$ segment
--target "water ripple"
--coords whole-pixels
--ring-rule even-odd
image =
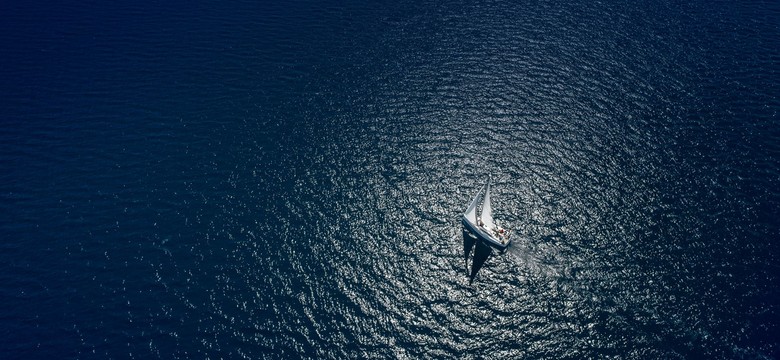
[[[34,5],[2,5],[6,13],[20,16],[1,25],[0,42],[10,45],[0,75],[7,99],[0,111],[7,124],[0,132],[0,230],[4,235],[2,292],[8,309],[0,313],[9,337],[2,349],[17,357],[29,357],[32,348],[50,348],[56,356],[151,358],[696,358],[770,358],[777,353],[777,278],[778,152],[777,5],[770,3],[510,3],[491,1],[481,3],[313,4],[297,1],[283,4],[162,6],[154,12],[138,4],[95,7],[91,13],[74,4],[55,9],[73,17],[50,16]],[[493,178],[496,219],[514,231],[514,244],[505,254],[491,256],[472,283],[463,258],[459,214],[488,175]],[[30,27],[38,14],[51,21],[51,27]],[[31,34],[31,42],[15,41],[19,28]]]

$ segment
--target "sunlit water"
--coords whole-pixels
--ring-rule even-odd
[[[636,358],[777,358],[780,351],[778,267],[780,156],[779,109],[780,6],[773,2],[624,3],[619,2],[337,3],[298,1],[280,4],[180,4],[2,5],[0,77],[0,235],[2,352],[13,358],[526,358],[533,359]],[[488,176],[492,177],[494,217],[513,232],[514,242],[505,254],[491,256],[470,284],[463,256],[460,215]]]

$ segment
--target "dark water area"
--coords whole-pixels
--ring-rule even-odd
[[[779,359],[780,345],[780,2],[597,2],[313,2],[33,2],[0,3],[0,357],[11,359],[90,358],[256,358]],[[461,214],[488,176],[492,176],[494,216],[515,238],[507,253],[491,255],[471,283],[464,262]]]

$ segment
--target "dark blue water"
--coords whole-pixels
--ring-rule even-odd
[[[609,2],[594,2],[391,2],[368,4],[356,1],[212,2],[3,2],[0,12],[0,357],[16,359],[88,358],[277,358],[780,359],[780,3],[772,1]],[[508,253],[491,256],[470,285],[463,260],[460,215],[488,175],[492,176],[495,218],[515,234]]]

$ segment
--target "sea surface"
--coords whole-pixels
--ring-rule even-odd
[[[0,359],[780,359],[780,1],[579,1],[303,1],[34,1],[0,2]],[[505,254],[493,253],[470,283],[459,217],[490,176],[495,219],[512,232],[513,244]]]

